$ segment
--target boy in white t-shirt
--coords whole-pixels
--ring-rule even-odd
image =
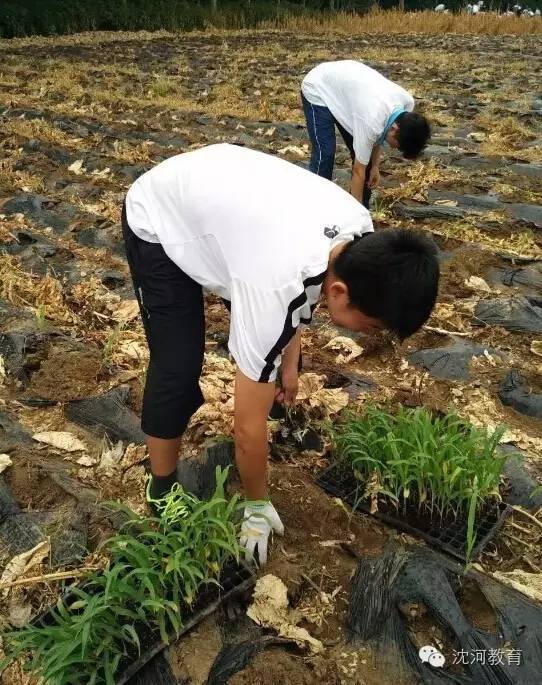
[[[430,128],[425,116],[413,112],[415,99],[408,92],[362,62],[351,60],[323,63],[312,69],[303,80],[301,87],[302,102],[312,147],[310,171],[331,180],[334,165],[336,141],[335,125],[341,134],[350,152],[353,164],[352,171],[351,194],[368,208],[371,192],[379,183],[379,169],[384,142],[402,151],[404,158],[413,159],[420,154],[430,137]]]
[[[267,418],[274,399],[292,404],[297,394],[301,328],[310,324],[313,312],[323,294],[333,322],[355,331],[372,333],[386,327],[403,339],[418,329],[427,319],[436,299],[439,271],[434,244],[416,233],[387,230],[374,233],[369,211],[338,186],[280,158],[232,145],[218,144],[169,158],[140,177],[127,192],[122,219],[127,255],[150,351],[142,414],[142,429],[146,433],[152,473],[148,495],[152,502],[164,497],[176,481],[176,467],[182,434],[203,398],[198,382],[202,368],[205,338],[203,288],[228,301],[230,312],[229,350],[238,366],[235,385],[235,432],[236,462],[247,499],[265,504],[246,506],[242,538],[250,555],[258,548],[259,562],[265,564],[268,537],[272,529],[281,534],[284,526],[267,497]],[[280,363],[281,388],[274,388]]]

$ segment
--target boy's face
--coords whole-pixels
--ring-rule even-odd
[[[326,293],[327,305],[331,320],[337,325],[348,329],[355,332],[363,333],[367,335],[374,335],[381,331],[385,328],[382,322],[365,314],[350,304],[347,286],[341,280],[330,283]]]
[[[398,126],[395,122],[391,127],[386,136],[386,142],[393,148],[398,148],[399,143],[397,137],[398,130]]]

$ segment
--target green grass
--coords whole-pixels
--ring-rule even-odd
[[[384,496],[406,510],[407,501],[416,503],[420,511],[424,510],[435,516],[470,515],[470,545],[474,539],[473,524],[475,512],[488,500],[500,497],[499,488],[505,457],[495,453],[504,429],[497,429],[491,436],[452,414],[437,418],[424,408],[410,409],[401,408],[394,416],[370,405],[362,416],[351,418],[333,430],[334,452],[353,469],[357,478],[371,485],[371,491]]]
[[[175,83],[166,79],[159,79],[151,85],[151,93],[156,96],[164,97],[168,95],[172,95],[178,92],[178,86],[175,85]]]
[[[238,528],[239,497],[226,498],[223,490],[228,471],[217,468],[215,493],[209,501],[201,501],[178,488],[167,498],[159,519],[140,517],[121,505],[115,506],[126,514],[127,520],[119,533],[107,541],[105,548],[110,557],[110,563],[104,572],[92,574],[83,587],[74,589],[75,600],[68,604],[60,599],[52,613],[53,619],[49,627],[28,626],[3,635],[6,658],[0,665],[0,671],[16,658],[27,656],[26,668],[48,685],[113,685],[118,667],[126,655],[136,656],[140,649],[140,626],[159,631],[161,639],[168,644],[170,634],[179,633],[183,625],[183,606],[191,604],[202,587],[210,583],[217,584],[223,564],[230,558],[239,559]]]
[[[122,332],[124,327],[124,323],[119,323],[111,330],[105,342],[102,352],[102,364],[105,366],[109,366],[112,361],[113,355],[120,341]]]
[[[35,310],[36,320],[37,326],[40,331],[44,331],[46,328],[46,308],[44,304],[40,304],[38,308]]]

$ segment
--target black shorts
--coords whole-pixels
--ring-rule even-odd
[[[205,323],[202,287],[186,274],[168,257],[160,244],[147,242],[137,237],[127,223],[126,210],[123,205],[122,224],[128,262],[150,352],[150,359],[146,377],[142,414],[142,430],[149,436],[167,439],[178,437],[183,433],[192,415],[204,402],[199,383],[203,361],[205,338]]]

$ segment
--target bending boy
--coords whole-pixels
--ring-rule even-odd
[[[368,208],[372,189],[378,185],[380,176],[379,168],[384,144],[400,149],[406,159],[414,159],[421,153],[430,136],[430,125],[424,116],[414,112],[414,98],[405,90],[362,62],[351,60],[321,63],[309,72],[304,79],[301,86],[303,106],[312,147],[310,170],[319,175],[332,180],[336,144],[335,125],[339,131],[350,152],[353,164],[351,186],[351,194]]]
[[[369,212],[338,186],[279,158],[236,146],[219,144],[170,158],[140,177],[129,190],[123,210],[123,227],[128,259],[150,351],[142,414],[142,429],[146,433],[152,473],[149,497],[156,500],[166,495],[176,480],[176,468],[182,434],[203,398],[198,382],[202,370],[205,336],[203,291],[204,287],[231,303],[229,349],[237,364],[235,387],[235,439],[236,461],[246,497],[264,504],[246,507],[242,540],[251,555],[257,549],[260,563],[265,563],[270,531],[284,532],[279,516],[268,499],[267,468],[267,417],[276,395],[275,380],[281,363],[280,400],[291,405],[297,394],[301,328],[310,324],[315,306],[324,294],[332,321],[354,331],[371,333],[386,327],[403,339],[424,324],[435,302],[439,273],[434,245],[418,234],[388,230],[374,234]]]

